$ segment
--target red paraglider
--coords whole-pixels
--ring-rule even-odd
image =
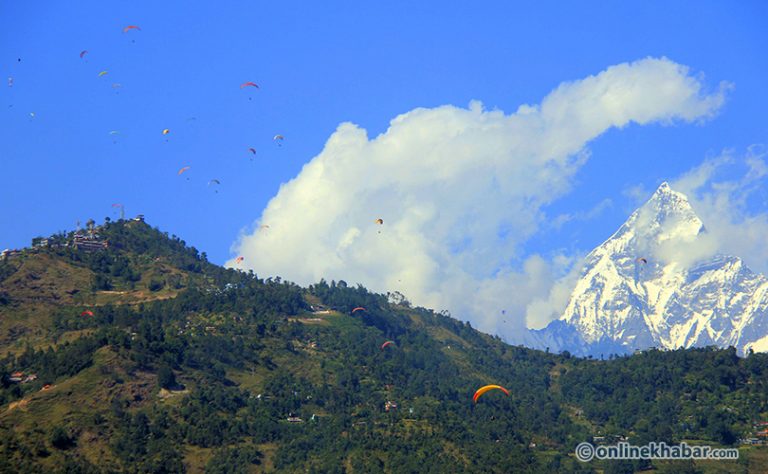
[[[81,313],[81,316],[94,316],[94,314],[93,312],[89,310],[86,310]]]
[[[254,87],[258,89],[259,89],[259,85],[254,82],[249,81],[241,84],[240,87],[242,89],[246,87]]]
[[[386,347],[394,344],[394,341],[389,340],[385,342],[380,346],[380,350],[382,350]]]
[[[353,314],[358,311],[368,311],[363,307],[357,307],[352,310],[352,312]]]

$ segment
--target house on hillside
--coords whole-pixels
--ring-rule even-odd
[[[16,249],[12,250],[8,249],[6,249],[1,252],[0,253],[0,260],[4,260],[12,258],[17,257],[22,253],[21,251]]]
[[[136,222],[144,222],[144,215],[142,214],[138,214],[137,216],[133,218],[133,221]]]
[[[293,416],[289,416],[286,420],[290,423],[303,423],[304,421],[299,417]]]
[[[78,234],[73,237],[73,246],[78,250],[82,250],[87,252],[105,250],[108,246],[108,242],[101,240],[97,233],[87,234]]]
[[[32,240],[32,246],[35,248],[43,248],[47,247],[51,244],[50,243],[48,238],[38,237],[33,239]]]

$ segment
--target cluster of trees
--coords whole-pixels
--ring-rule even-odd
[[[560,379],[564,400],[582,407],[586,417],[601,425],[614,434],[633,432],[638,440],[678,442],[682,439],[701,439],[731,445],[750,431],[752,424],[768,411],[768,354],[751,354],[745,358],[739,358],[734,349],[703,348],[671,351],[652,350],[631,356],[620,357],[609,361],[589,361],[574,359],[573,366]]]

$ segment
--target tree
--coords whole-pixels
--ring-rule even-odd
[[[159,367],[158,373],[158,384],[161,388],[170,389],[176,388],[177,384],[174,373],[170,366],[164,364]]]
[[[60,426],[56,426],[52,431],[50,437],[51,444],[58,449],[62,449],[62,450],[70,448],[74,444],[72,439],[64,428]]]

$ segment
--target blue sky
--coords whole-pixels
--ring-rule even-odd
[[[540,209],[544,216],[578,215],[555,229],[539,226],[519,241],[516,252],[498,266],[520,269],[536,254],[551,264],[560,254],[577,255],[597,246],[623,222],[642,196],[665,180],[673,180],[726,150],[743,159],[751,145],[768,143],[768,122],[763,119],[768,99],[765,81],[768,71],[768,6],[763,2],[549,2],[469,4],[465,2],[234,2],[200,4],[185,2],[52,2],[43,9],[28,2],[0,2],[0,162],[4,179],[0,191],[0,248],[26,246],[32,237],[74,228],[75,222],[116,216],[111,204],[124,203],[127,215],[145,214],[149,223],[181,237],[220,264],[235,256],[239,234],[251,232],[271,198],[321,152],[340,123],[351,122],[366,130],[370,140],[385,132],[395,117],[421,107],[429,109],[449,104],[466,110],[475,99],[487,110],[513,114],[521,104],[538,104],[560,84],[596,75],[614,65],[662,56],[688,68],[707,93],[716,93],[724,80],[731,85],[713,117],[688,123],[635,125],[609,130],[586,143],[591,157],[571,175],[563,193]],[[744,213],[764,213],[765,200],[752,199]],[[247,80],[260,84],[260,90],[238,87]],[[217,194],[207,183],[213,178],[222,181]],[[281,147],[271,139],[276,133],[286,136]],[[139,25],[142,31],[122,32],[126,25]],[[185,165],[191,169],[181,177],[176,172]]]

